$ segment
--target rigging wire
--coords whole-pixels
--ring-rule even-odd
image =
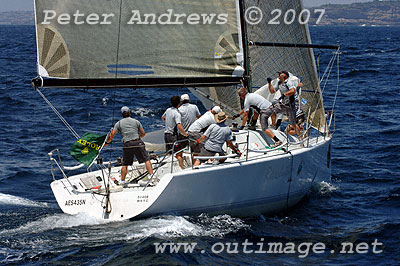
[[[118,33],[117,43],[116,60],[116,64],[115,79],[119,78],[118,77],[119,63],[119,54],[120,44],[121,30],[122,10],[123,0],[120,0],[120,12],[119,16]],[[115,117],[116,97],[116,91],[117,87],[115,86],[113,90],[113,94],[112,99],[113,99],[111,123],[111,128],[113,128],[115,123]],[[109,151],[108,156],[109,154],[109,160],[111,163],[112,157],[112,149],[108,149]]]
[[[79,135],[66,120],[61,114],[54,106],[45,96],[37,87],[36,90],[39,94],[49,106],[59,118],[64,124],[76,139],[80,139],[80,137]]]

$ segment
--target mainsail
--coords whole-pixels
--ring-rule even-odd
[[[148,0],[144,1],[132,0],[118,0],[114,1],[104,0],[36,0],[35,4],[38,52],[38,72],[42,78],[40,86],[59,87],[140,87],[153,86],[157,87],[195,85],[227,85],[240,83],[244,70],[238,61],[242,52],[238,49],[222,53],[219,45],[226,36],[240,36],[239,13],[236,0]]]

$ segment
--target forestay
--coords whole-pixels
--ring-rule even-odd
[[[36,0],[35,4],[38,52],[38,74],[44,78],[38,86],[61,87],[128,87],[201,85],[223,85],[238,84],[244,73],[239,61],[242,52],[238,47],[223,53],[220,49],[221,41],[226,36],[240,36],[239,10],[236,0],[172,0],[168,1],[150,0],[143,1],[133,0],[118,0],[114,1],[104,0]]]

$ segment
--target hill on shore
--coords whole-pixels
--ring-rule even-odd
[[[324,5],[317,8],[320,9],[325,9],[325,14],[318,25],[364,25],[369,26],[373,25],[380,26],[384,26],[388,25],[393,26],[400,26],[400,0],[394,1],[377,1],[361,3],[346,4],[342,5],[334,4]],[[310,24],[315,24],[317,17],[313,17]]]

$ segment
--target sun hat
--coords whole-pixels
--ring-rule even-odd
[[[228,117],[226,116],[225,112],[220,112],[214,116],[215,120],[217,123],[221,123],[225,121]]]

